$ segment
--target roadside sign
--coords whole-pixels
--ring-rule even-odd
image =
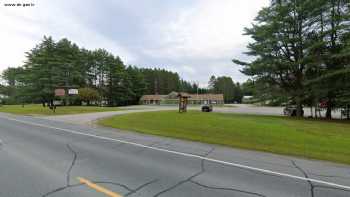
[[[55,96],[65,96],[65,90],[63,89],[55,89]]]
[[[78,93],[78,89],[69,89],[68,92],[69,95],[77,95]]]

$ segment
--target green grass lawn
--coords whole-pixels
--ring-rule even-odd
[[[42,105],[38,104],[33,104],[29,105],[24,105],[24,107],[21,106],[23,105],[6,105],[0,106],[0,112],[4,112],[16,114],[29,115],[55,115],[74,114],[85,113],[98,112],[111,111],[115,111],[120,110],[119,108],[115,107],[107,107],[85,106],[60,106],[56,108],[56,112],[55,113],[47,107],[42,107]]]
[[[154,112],[136,113],[113,117],[98,121],[101,125],[151,134],[178,138],[208,143],[219,144],[228,146],[269,152],[332,161],[350,164],[350,122],[331,122],[315,120],[295,119],[286,117],[264,116],[245,115],[216,113],[206,113],[191,111],[186,113],[180,114],[175,111],[163,111],[161,112]]]

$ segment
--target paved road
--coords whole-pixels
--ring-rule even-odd
[[[94,125],[94,122],[99,119],[104,118],[115,115],[120,115],[128,113],[141,112],[153,111],[170,110],[176,110],[179,108],[174,105],[165,106],[151,105],[138,105],[134,106],[123,107],[121,108],[125,108],[121,111],[100,112],[83,114],[63,115],[42,117],[49,120],[63,121],[71,123],[84,124]],[[283,116],[283,107],[265,107],[243,104],[233,104],[225,107],[214,107],[214,112],[227,113],[249,114],[260,115],[264,115]],[[200,106],[188,106],[189,110],[200,110]],[[340,114],[339,111],[335,111],[332,116],[335,118],[340,118]],[[305,117],[310,116],[310,109],[305,108]],[[325,115],[323,111],[323,117]]]
[[[71,123],[81,124],[85,124],[94,125],[95,121],[99,119],[105,118],[110,116],[128,114],[126,113],[145,112],[152,111],[173,110],[177,110],[179,106],[173,105],[134,105],[136,106],[120,107],[124,110],[119,111],[99,112],[81,114],[63,115],[51,116],[41,117],[45,119],[60,121]],[[253,105],[239,104],[232,104],[231,106],[223,107],[214,107],[214,112],[227,113],[251,114],[258,115],[270,115],[283,116],[283,107],[257,107]],[[188,109],[191,110],[200,110],[200,106],[189,106]]]
[[[264,115],[270,115],[283,116],[283,108],[285,107],[279,107],[259,106],[247,104],[232,104],[230,105],[235,107],[227,108],[229,107],[216,108],[217,113],[218,112],[235,113],[247,114]],[[332,112],[332,117],[335,118],[339,119],[341,118],[340,111],[336,110]],[[304,116],[306,117],[311,116],[311,112],[309,107],[304,107]],[[321,116],[325,118],[325,114],[325,110],[321,112]]]
[[[264,153],[227,148],[223,147],[125,132],[106,128],[97,128],[32,117],[19,116],[0,114],[0,197],[6,197],[63,196],[68,197],[73,196],[77,197],[104,196],[103,194],[78,181],[77,176],[91,181],[99,186],[124,196],[216,196],[233,196],[254,197],[258,196],[281,197],[301,197],[308,196],[323,197],[328,196],[350,197],[350,166],[317,161],[313,161]]]
[[[85,124],[93,126],[95,122],[99,119],[100,119],[116,115],[121,115],[130,113],[145,112],[157,111],[168,110],[174,110],[177,108],[174,106],[141,106],[135,105],[137,106],[121,107],[122,111],[118,111],[96,112],[92,113],[76,114],[67,115],[47,116],[43,116],[42,119],[61,121],[69,123],[81,124],[85,125]]]

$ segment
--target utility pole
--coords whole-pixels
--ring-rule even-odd
[[[154,84],[154,91],[155,95],[158,95],[159,94],[158,89],[158,83],[157,79],[155,79]]]

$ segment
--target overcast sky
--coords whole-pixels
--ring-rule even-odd
[[[65,37],[81,46],[89,49],[104,48],[123,59],[124,63],[136,65],[140,67],[159,67],[178,72],[183,79],[190,81],[199,82],[202,87],[206,85],[211,75],[224,75],[231,76],[234,81],[244,81],[248,78],[239,72],[240,68],[231,62],[232,57],[246,59],[242,52],[246,51],[245,47],[250,38],[242,35],[244,27],[250,26],[258,11],[264,6],[268,6],[269,0],[56,0],[0,0],[0,71],[10,66],[19,66],[23,64],[25,51],[28,51],[40,41],[44,35],[51,35],[56,41]],[[36,4],[32,7],[5,7],[4,3],[18,3],[26,2]]]

